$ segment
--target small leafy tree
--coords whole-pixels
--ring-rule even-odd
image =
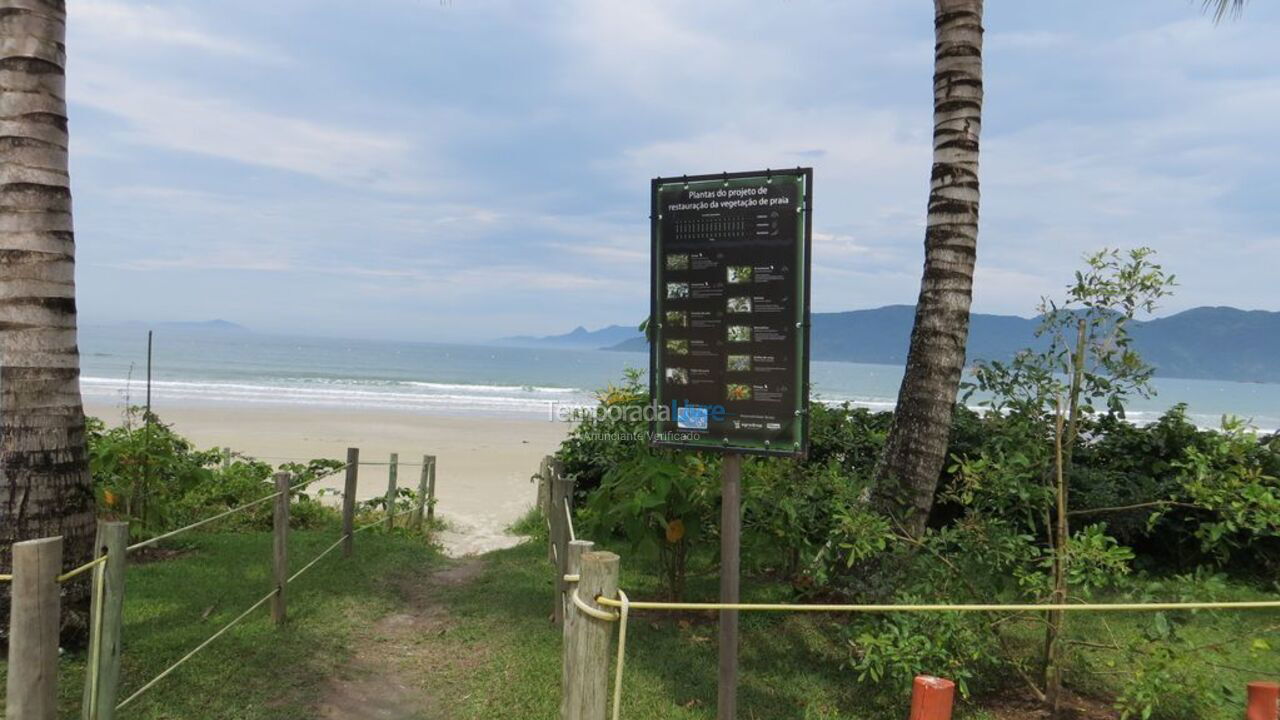
[[[1037,332],[1044,349],[1022,351],[1012,361],[979,363],[971,389],[986,393],[988,406],[1027,426],[1025,450],[1012,456],[1027,470],[1025,479],[1043,477],[1051,502],[1040,506],[1051,552],[1046,558],[1054,604],[1066,603],[1074,556],[1082,557],[1092,549],[1105,566],[1121,567],[1120,546],[1104,536],[1102,526],[1092,526],[1083,534],[1073,538],[1069,525],[1069,476],[1084,417],[1099,412],[1124,418],[1124,400],[1131,395],[1151,396],[1154,370],[1133,347],[1127,326],[1140,314],[1150,314],[1174,286],[1174,278],[1152,261],[1153,249],[1139,248],[1125,253],[1111,248],[1086,257],[1086,269],[1077,272],[1064,300],[1043,299],[1039,308],[1042,320]],[[1065,612],[1052,611],[1046,629],[1044,660],[1044,697],[1052,713],[1058,713],[1061,685],[1061,638],[1065,625]]]

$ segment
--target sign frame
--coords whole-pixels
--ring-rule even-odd
[[[651,447],[799,458],[807,457],[810,431],[810,315],[812,245],[813,169],[804,167],[787,169],[663,177],[654,178],[651,182],[650,202],[651,208],[650,318],[648,327],[649,347],[649,386],[651,402],[655,411],[649,423]],[[771,182],[776,178],[787,178],[799,185],[796,249],[798,263],[802,269],[789,283],[800,290],[790,321],[796,324],[794,363],[800,366],[792,369],[797,384],[795,438],[786,446],[770,446],[769,441],[755,442],[728,437],[691,440],[670,438],[663,434],[681,431],[664,426],[657,412],[668,400],[663,397],[664,351],[663,305],[664,251],[661,199],[664,188],[677,183],[687,190],[689,185],[720,183],[720,188],[741,185],[745,181]],[[674,416],[665,425],[674,423]]]

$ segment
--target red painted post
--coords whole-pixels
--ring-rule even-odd
[[[953,682],[945,679],[928,676],[918,676],[914,679],[910,720],[951,720],[954,700],[955,686]]]
[[[1247,707],[1244,720],[1280,720],[1280,684],[1264,682],[1254,682],[1247,685]]]

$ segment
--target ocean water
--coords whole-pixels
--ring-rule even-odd
[[[620,381],[626,367],[645,368],[647,355],[593,350],[526,348],[278,336],[249,333],[157,332],[154,338],[152,405],[163,416],[164,408],[198,404],[263,405],[409,411],[436,414],[482,414],[544,419],[558,406],[594,405],[594,390]],[[1191,417],[1201,426],[1216,427],[1225,413],[1250,419],[1261,431],[1280,429],[1280,385],[1157,377],[1158,396],[1149,400],[1134,398],[1128,415],[1135,423],[1153,420],[1175,403],[1187,403]],[[119,327],[87,327],[81,329],[82,391],[87,401],[118,404],[126,401],[141,405],[145,396],[146,329]],[[828,403],[846,402],[875,409],[892,409],[903,371],[897,366],[813,361],[811,371],[814,398]]]

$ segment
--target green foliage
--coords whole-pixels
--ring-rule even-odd
[[[980,616],[953,613],[939,614],[899,613],[872,620],[857,621],[850,627],[849,666],[859,682],[869,688],[901,688],[910,686],[914,677],[921,675],[944,677],[955,682],[962,697],[969,698],[975,683],[981,684],[984,677],[992,677],[999,668],[1000,653],[986,624]],[[904,595],[897,598],[899,604],[929,602],[929,598]]]
[[[690,549],[694,544],[713,534],[718,495],[718,464],[709,463],[701,455],[667,453],[660,455],[639,455],[621,463],[605,474],[602,483],[593,495],[580,521],[587,532],[606,537],[619,534],[628,539],[637,550],[656,554],[669,598],[680,599],[683,595]]]
[[[200,450],[153,414],[148,423],[142,408],[130,407],[121,425],[109,428],[99,419],[86,419],[90,470],[101,511],[130,522],[130,531],[136,538],[153,536],[256,500],[273,492],[272,475],[278,471],[290,472],[296,484],[342,466],[337,460],[314,460],[306,464],[288,463],[276,469],[266,463],[246,457],[235,457],[224,467],[222,450]],[[333,518],[333,511],[305,491],[294,491],[290,514],[292,527],[315,527]],[[262,503],[220,521],[220,529],[266,529],[271,526],[272,503]]]
[[[578,415],[578,422],[557,451],[556,456],[562,463],[566,474],[575,479],[575,493],[580,497],[585,497],[601,484],[606,474],[620,463],[646,454],[648,426],[643,422],[634,420],[625,412],[585,412]],[[602,411],[613,407],[620,411],[628,409],[639,411],[649,404],[648,388],[641,382],[642,371],[628,368],[620,385],[608,387],[596,393],[596,398]]]

